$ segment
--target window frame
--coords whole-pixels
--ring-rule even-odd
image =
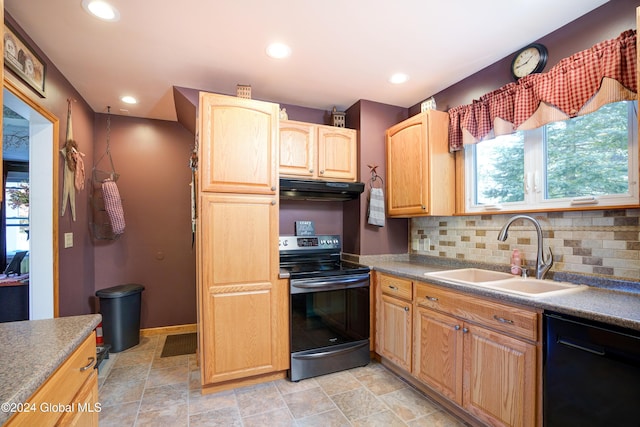
[[[477,187],[475,181],[476,173],[475,148],[476,144],[464,147],[460,154],[464,184],[463,211],[468,214],[531,211],[586,210],[638,207],[640,200],[638,184],[639,176],[639,167],[637,101],[629,102],[628,114],[627,118],[630,125],[628,129],[629,145],[628,149],[629,187],[629,193],[623,194],[550,199],[546,199],[546,168],[544,163],[546,158],[545,127],[540,127],[532,130],[524,131],[524,197],[523,202],[507,202],[495,204],[475,204]]]

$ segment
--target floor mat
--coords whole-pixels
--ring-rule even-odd
[[[195,354],[197,346],[197,333],[186,333],[188,334],[170,335],[167,336],[161,355],[162,358],[167,357],[191,354]]]

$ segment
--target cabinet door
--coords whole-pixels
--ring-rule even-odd
[[[317,176],[321,179],[333,179],[349,181],[357,181],[357,131],[350,129],[340,128],[329,126],[318,126],[318,171]]]
[[[425,308],[417,308],[415,332],[415,350],[414,373],[419,379],[460,405],[462,404],[463,358],[463,344],[462,321],[450,316],[444,315]]]
[[[455,210],[455,168],[454,157],[448,150],[448,113],[431,110],[410,118],[388,129],[386,135],[388,215],[401,217],[430,215],[451,216]]]
[[[97,370],[94,369],[91,375],[79,391],[71,405],[73,411],[65,412],[56,425],[60,427],[69,427],[73,426],[82,427],[98,427],[99,415],[100,408],[98,405],[98,379]]]
[[[315,167],[315,155],[316,133],[315,126],[307,123],[291,121],[281,121],[279,130],[280,134],[280,154],[279,171],[281,175],[305,178],[312,178],[316,172]]]
[[[286,281],[279,281],[278,224],[278,205],[276,196],[205,194],[200,199],[198,272],[200,309],[199,314],[200,340],[202,359],[202,377],[203,385],[287,369],[288,355],[288,337],[287,290]]]
[[[379,311],[380,318],[378,334],[378,353],[404,369],[411,372],[412,338],[412,304],[386,295],[381,295]]]
[[[477,326],[467,326],[468,332],[464,334],[464,381],[463,406],[471,413],[491,425],[524,426],[534,426],[536,419],[536,346]]]
[[[209,93],[201,93],[199,110],[200,136],[200,163],[201,179],[201,191],[265,194],[275,194],[277,187],[277,177],[279,109],[277,104]]]
[[[388,216],[404,216],[416,214],[420,215],[428,213],[428,189],[426,185],[429,169],[426,138],[428,122],[426,114],[420,114],[388,129],[386,137],[387,181],[387,201]]]

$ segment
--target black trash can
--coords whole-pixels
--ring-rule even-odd
[[[100,312],[103,318],[103,335],[105,344],[111,345],[110,351],[115,353],[125,350],[138,344],[140,335],[140,324],[141,294],[145,287],[138,284],[125,284],[99,290],[96,292],[96,296],[100,298]]]

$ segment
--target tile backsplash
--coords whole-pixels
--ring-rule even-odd
[[[554,259],[552,271],[602,276],[608,278],[632,280],[640,280],[640,209],[622,210],[576,211],[526,214],[537,219],[543,230],[545,254],[551,248]],[[536,232],[532,222],[520,219],[511,225],[506,242],[497,241],[497,237],[501,228],[513,215],[509,214],[445,217],[424,217],[411,219],[409,254],[427,255],[462,260],[509,265],[512,249],[519,249],[526,265],[530,267],[535,265],[537,246]]]

